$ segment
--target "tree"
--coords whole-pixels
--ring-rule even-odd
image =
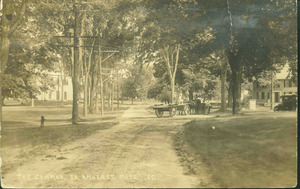
[[[233,104],[233,114],[237,114],[239,110],[242,78],[247,79],[251,79],[260,73],[267,70],[272,70],[275,65],[282,64],[281,58],[282,57],[289,57],[292,61],[294,58],[296,45],[295,44],[296,35],[295,24],[295,1],[257,1],[253,0],[243,1],[237,0],[217,1],[213,0],[208,2],[198,1],[198,6],[207,11],[198,22],[206,23],[212,28],[213,40],[208,41],[205,45],[201,44],[195,44],[193,50],[206,58],[212,52],[221,52],[225,50],[225,54],[228,60],[229,66],[231,73]]]
[[[168,104],[170,103],[172,98],[170,90],[170,87],[165,85],[158,96],[157,97],[158,101],[159,99],[160,101],[166,103],[164,104]]]
[[[137,67],[134,63],[127,71],[126,78],[123,84],[122,85],[122,96],[126,98],[131,98],[133,103],[133,98],[138,98],[142,100],[145,100],[148,96],[148,91],[150,90],[151,86],[154,82],[153,72],[151,67],[144,67],[140,73],[139,67]]]
[[[138,95],[137,88],[136,90],[137,86],[135,82],[134,83],[134,78],[131,77],[126,79],[122,86],[122,96],[126,98],[130,98],[132,101],[132,105],[133,103],[133,99],[137,97]]]
[[[27,0],[17,1],[17,3],[14,1],[3,1],[2,4],[3,4],[1,20],[1,35],[0,56],[0,82],[1,80],[0,87],[0,122],[2,122],[2,106],[3,98],[2,89],[4,77],[5,70],[7,66],[9,53],[10,45],[10,41],[14,33],[20,25],[23,19],[25,13]]]
[[[8,62],[3,79],[2,89],[3,93],[2,99],[7,98],[12,98],[16,99],[23,98],[21,99],[32,98],[36,98],[36,94],[40,94],[40,91],[45,91],[53,86],[53,81],[49,78],[47,74],[43,73],[43,71],[49,69],[46,67],[50,65],[40,63],[46,61],[42,56],[43,53],[47,54],[50,53],[41,48],[37,49],[37,51],[30,50],[23,48],[17,44],[13,43],[13,47],[10,49],[11,55],[9,55]]]
[[[294,31],[290,30],[294,27],[295,22],[291,21],[287,21],[287,17],[295,20],[295,15],[291,14],[295,8],[293,3],[281,2],[278,1],[274,2],[259,2],[255,3],[262,9],[255,13],[262,15],[255,25],[249,28],[249,22],[243,26],[239,26],[231,27],[231,39],[229,42],[229,47],[227,50],[227,55],[232,73],[233,87],[233,114],[235,114],[239,111],[241,83],[241,79],[243,72],[246,77],[255,76],[265,70],[272,70],[275,64],[284,64],[279,61],[274,61],[273,57],[277,57],[278,60],[283,56],[290,56],[295,53],[293,48],[295,45],[290,39],[288,44],[282,40],[287,38],[291,39],[295,38]],[[247,19],[251,15],[255,14],[252,10],[247,7],[244,11],[244,18]],[[232,5],[239,6],[244,2],[237,1]],[[235,13],[236,15],[240,14],[241,9]],[[287,27],[285,29],[281,28],[283,24]],[[272,8],[272,11],[269,7],[276,7],[276,9]],[[228,9],[232,16],[233,12]],[[280,3],[284,8],[278,6]],[[282,46],[282,44],[286,44],[286,46]],[[276,24],[278,28],[274,27]]]
[[[195,26],[189,24],[195,21],[201,14],[201,13],[189,10],[195,8],[196,2],[166,1],[147,1],[146,6],[149,12],[147,21],[151,23],[148,23],[147,31],[143,33],[142,38],[144,43],[143,46],[148,48],[147,52],[151,50],[148,54],[154,58],[156,58],[155,70],[156,70],[155,77],[160,77],[166,73],[168,77],[167,82],[170,82],[171,96],[171,102],[175,102],[175,84],[182,83],[183,79],[180,67],[185,64],[189,64],[192,60],[188,58],[190,49],[189,44],[193,38],[196,41],[193,37],[197,33],[196,30],[199,29],[199,25]],[[188,24],[190,27],[188,32],[184,29]],[[179,74],[178,80],[175,76]],[[203,40],[200,36],[198,39]],[[157,56],[158,52],[161,57]],[[161,69],[156,69],[160,67]]]
[[[171,49],[169,46],[165,47],[163,51],[162,52],[165,62],[170,80],[171,90],[171,103],[174,103],[175,101],[175,81],[178,64],[179,57],[180,45],[176,45],[174,49]]]

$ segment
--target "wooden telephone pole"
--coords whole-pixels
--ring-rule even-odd
[[[101,48],[99,45],[99,62],[100,76],[99,75],[100,79],[100,90],[101,106],[101,115],[104,115],[104,99],[103,84],[105,83],[103,83],[102,64],[102,57],[101,52]]]
[[[270,101],[270,107],[272,111],[273,109],[273,71],[271,71],[271,88]]]
[[[104,103],[103,88],[102,67],[102,63],[110,57],[115,53],[120,51],[112,50],[102,51],[100,45],[100,36],[80,36],[80,31],[78,30],[80,25],[79,16],[78,4],[76,0],[75,1],[73,5],[73,10],[75,18],[74,23],[74,29],[73,27],[74,32],[73,41],[73,45],[53,45],[55,46],[66,47],[70,47],[74,49],[73,58],[74,63],[72,73],[73,95],[72,117],[72,124],[78,124],[79,118],[79,110],[78,112],[79,104],[79,74],[80,76],[79,70],[80,72],[79,63],[79,48],[86,47],[94,48],[97,47],[99,48],[99,55],[100,83],[101,105],[101,115],[105,114],[104,113]],[[94,45],[90,46],[86,45],[82,46],[79,46],[79,38],[99,38],[99,45]],[[102,61],[102,57],[101,53],[112,53],[108,56],[103,60]],[[53,36],[55,37],[70,38],[70,36]]]

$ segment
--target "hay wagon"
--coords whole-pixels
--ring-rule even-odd
[[[172,117],[174,116],[179,112],[184,115],[189,115],[190,113],[190,105],[188,104],[170,104],[166,105],[162,104],[157,104],[159,105],[154,105],[153,109],[155,110],[155,113],[157,117],[162,117],[164,113],[165,112],[169,112],[170,117]]]

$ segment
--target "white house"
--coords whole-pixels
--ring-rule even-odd
[[[287,64],[280,72],[275,75],[273,84],[272,99],[274,105],[281,103],[281,99],[280,96],[288,94],[296,94],[297,96],[297,88],[298,84],[296,79],[296,81],[293,81],[290,79],[289,68]],[[271,87],[270,85],[266,86],[261,86],[258,81],[254,81],[253,84],[253,99],[256,99],[256,103],[257,105],[261,105],[270,106],[271,100]]]
[[[55,81],[55,87],[50,90],[46,92],[41,92],[41,94],[39,95],[37,95],[37,99],[43,101],[61,101],[62,97],[63,99],[63,101],[72,101],[73,97],[72,80],[71,78],[62,74],[55,72],[57,73],[49,73],[50,77]]]

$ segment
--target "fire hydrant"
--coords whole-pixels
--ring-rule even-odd
[[[42,114],[41,119],[41,127],[43,127],[44,126],[45,118]]]

